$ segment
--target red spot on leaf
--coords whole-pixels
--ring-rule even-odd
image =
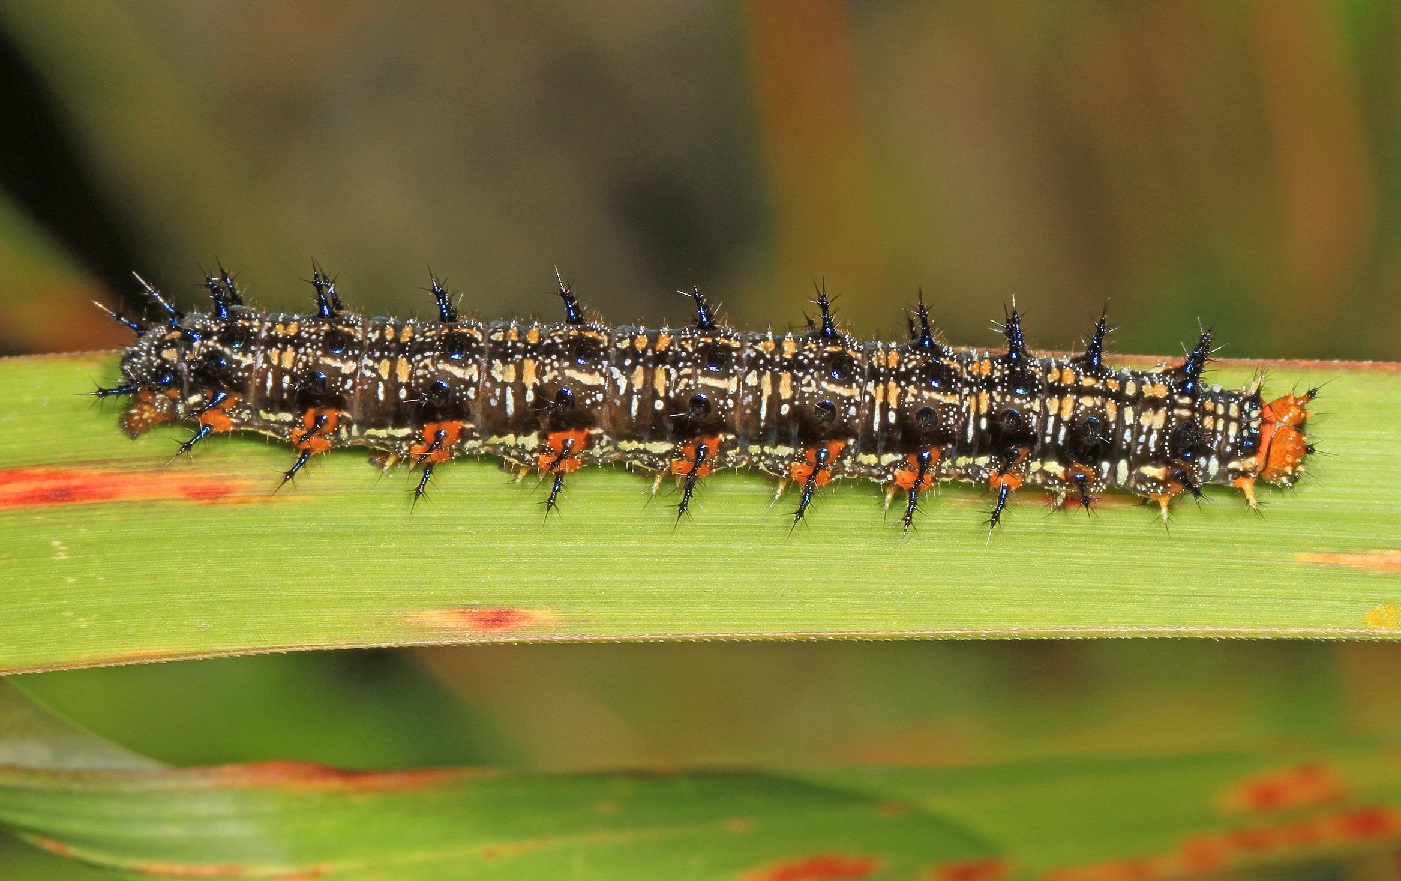
[[[1367,840],[1393,837],[1401,835],[1401,815],[1394,809],[1383,807],[1363,807],[1344,812],[1335,817],[1336,829],[1342,838]]]
[[[496,630],[514,627],[529,623],[533,619],[529,613],[518,609],[501,608],[497,609],[465,610],[464,616],[473,628],[485,630]]]
[[[1309,763],[1249,778],[1223,792],[1221,803],[1226,810],[1234,812],[1269,812],[1323,806],[1343,801],[1347,794],[1345,785],[1323,764]]]
[[[745,874],[744,881],[837,881],[866,878],[878,869],[881,862],[879,858],[872,856],[849,856],[838,854],[820,854],[814,856],[785,861],[758,868]]]
[[[996,881],[1007,876],[1009,872],[1009,864],[1003,860],[995,858],[961,861],[937,865],[931,868],[927,874],[931,881]]]
[[[202,502],[244,501],[254,497],[247,482],[223,477],[200,476],[186,470],[156,471],[130,471],[96,468],[55,468],[31,467],[0,471],[0,509],[40,507],[111,502],[163,500]]]
[[[203,775],[213,786],[232,787],[268,787],[288,790],[387,791],[419,788],[464,778],[476,772],[467,769],[452,768],[399,771],[367,771],[349,770],[308,762],[280,761],[221,766],[192,770],[196,774]]]
[[[490,608],[466,607],[460,608],[426,610],[412,615],[408,620],[414,625],[438,629],[490,633],[515,630],[538,624],[550,616],[545,611],[511,608]]]

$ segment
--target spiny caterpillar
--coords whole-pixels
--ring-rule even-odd
[[[1005,352],[950,348],[936,340],[922,299],[908,320],[910,339],[897,343],[857,340],[837,328],[825,289],[816,295],[820,318],[796,333],[744,332],[726,326],[694,288],[695,322],[684,328],[612,327],[590,321],[562,278],[563,324],[461,319],[446,288],[432,277],[437,321],[369,318],[343,308],[331,276],[313,266],[316,313],[267,313],[246,305],[227,271],[206,277],[213,311],[185,315],[137,276],[161,319],[144,324],[108,311],[139,337],[121,356],[122,384],[97,390],[98,397],[131,396],[120,423],[133,438],[164,421],[189,420],[197,429],[175,455],[186,453],[214,433],[251,430],[289,443],[298,453],[283,481],[291,480],[313,456],[341,446],[367,447],[382,468],[402,461],[422,470],[414,498],[422,495],[436,467],[461,455],[495,455],[523,475],[535,470],[551,485],[545,513],[556,507],[567,475],[586,465],[615,462],[656,475],[653,493],[669,474],[680,482],[678,517],[687,512],[700,481],[719,468],[754,468],[778,479],[777,499],[791,482],[799,489],[793,524],[803,520],[817,489],[841,478],[863,477],[885,486],[887,507],[898,494],[908,531],[924,494],[945,479],[986,485],[996,493],[988,528],[998,525],[1011,493],[1028,483],[1087,508],[1104,489],[1122,489],[1157,502],[1166,520],[1171,498],[1213,484],[1237,486],[1254,509],[1256,480],[1290,487],[1313,449],[1302,432],[1315,391],[1263,401],[1259,381],[1239,391],[1202,383],[1212,337],[1206,332],[1181,364],[1150,371],[1111,368],[1104,363],[1105,318],[1101,317],[1083,355],[1039,358],[1029,354],[1015,307],[1004,322]]]

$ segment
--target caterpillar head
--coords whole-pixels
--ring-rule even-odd
[[[1305,457],[1313,451],[1303,431],[1309,414],[1306,406],[1316,397],[1317,389],[1312,389],[1302,395],[1288,395],[1277,398],[1264,405],[1261,412],[1260,450],[1257,461],[1259,465],[1258,477],[1270,483],[1288,486],[1296,482],[1302,471]]]

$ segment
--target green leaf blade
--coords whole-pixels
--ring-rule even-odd
[[[382,475],[354,451],[319,457],[295,484],[274,494],[290,451],[250,436],[210,439],[191,460],[165,464],[188,429],[164,426],[133,442],[116,430],[116,414],[80,394],[115,373],[110,355],[0,361],[0,560],[9,576],[0,621],[0,672],[302,648],[524,640],[950,636],[1224,635],[1394,638],[1398,633],[1401,486],[1389,481],[1401,428],[1401,374],[1387,366],[1278,364],[1272,376],[1304,386],[1330,380],[1311,431],[1322,447],[1315,475],[1291,492],[1264,489],[1265,514],[1253,516],[1233,491],[1212,491],[1201,506],[1179,501],[1169,528],[1126,496],[1108,495],[1094,515],[1052,510],[1027,491],[990,542],[982,524],[989,498],[974,490],[948,485],[926,503],[917,531],[906,537],[882,516],[877,488],[845,484],[823,494],[803,527],[791,532],[781,504],[769,509],[770,485],[753,474],[722,474],[706,481],[694,515],[677,525],[668,496],[648,497],[649,480],[618,469],[588,469],[571,476],[564,511],[545,520],[540,487],[516,484],[489,462],[455,462],[438,470],[431,497],[411,509],[412,474],[398,470]],[[1244,381],[1235,367],[1212,378],[1223,383]]]
[[[789,881],[841,878],[986,881],[1023,877],[1062,881],[1179,878],[1388,852],[1401,843],[1401,767],[1392,748],[1361,744],[1152,757],[1071,757],[972,767],[849,768],[779,773],[738,770],[550,774],[458,769],[361,773],[301,763],[269,763],[195,768],[133,767],[93,736],[70,731],[60,765],[35,767],[0,763],[0,826],[46,849],[135,876],[364,879],[390,877],[412,881],[458,877],[612,879],[672,878]],[[55,723],[39,714],[11,711],[25,700],[17,690],[0,684],[0,711],[14,723],[0,742],[0,758],[9,755],[10,741],[52,732]]]

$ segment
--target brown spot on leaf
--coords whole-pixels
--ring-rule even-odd
[[[880,868],[881,860],[874,856],[850,856],[839,854],[819,854],[813,856],[784,861],[755,869],[743,875],[744,881],[836,881],[866,878]]]
[[[549,617],[548,612],[511,608],[489,608],[465,607],[459,608],[425,610],[411,615],[408,620],[416,626],[447,630],[465,630],[477,632],[495,632],[516,630],[538,624]]]
[[[1227,789],[1220,797],[1220,806],[1228,812],[1239,813],[1268,812],[1323,806],[1339,802],[1347,796],[1346,788],[1327,766],[1314,762],[1274,771],[1252,777]]]
[[[288,790],[387,791],[419,788],[460,779],[476,773],[469,769],[451,768],[399,771],[363,771],[342,769],[315,763],[290,761],[275,761],[210,767],[195,770],[215,786],[230,787],[267,787]]]
[[[1368,627],[1375,629],[1395,629],[1401,626],[1401,611],[1396,604],[1387,603],[1376,606],[1365,614],[1364,619]]]
[[[1342,566],[1380,572],[1401,572],[1401,549],[1383,549],[1371,551],[1346,553],[1304,553],[1296,555],[1295,559],[1301,562],[1325,565]]]
[[[258,496],[251,492],[249,482],[223,477],[201,476],[185,470],[155,471],[128,471],[98,468],[61,468],[27,467],[0,471],[0,509],[40,507],[62,505],[133,501],[185,501],[211,503],[249,500]]]
[[[1009,875],[1009,864],[998,857],[978,860],[968,860],[936,865],[928,871],[927,876],[931,881],[996,881]]]

